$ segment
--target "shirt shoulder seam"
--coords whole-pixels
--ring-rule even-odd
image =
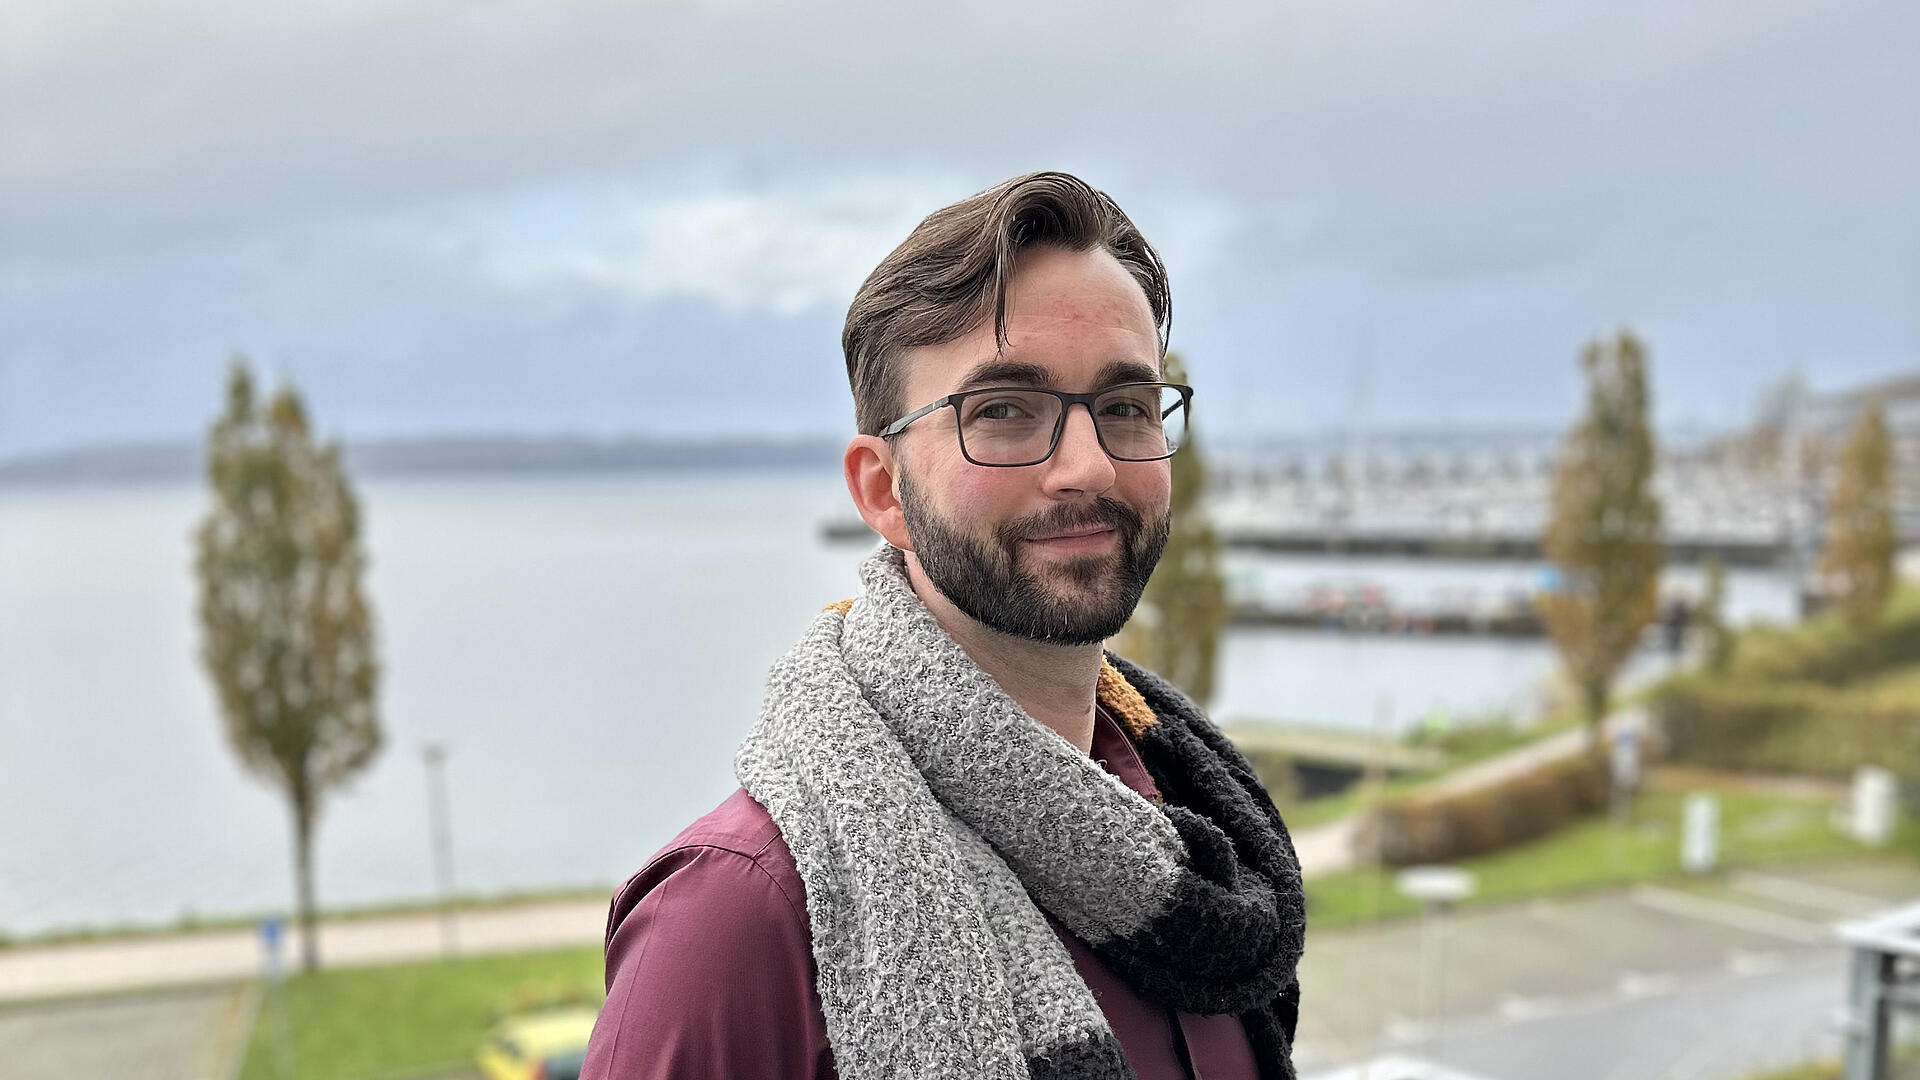
[[[775,836],[770,838],[758,849],[750,853],[743,849],[747,845],[730,846],[724,843],[696,841],[679,844],[657,854],[639,873],[643,873],[662,859],[679,852],[705,848],[731,854],[746,860],[766,878],[780,894],[793,915],[810,931],[803,905],[797,902],[783,882],[764,863],[762,857],[779,838],[777,832]]]

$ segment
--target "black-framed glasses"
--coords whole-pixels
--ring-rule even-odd
[[[1067,411],[1074,404],[1086,405],[1102,450],[1118,461],[1152,461],[1170,457],[1186,441],[1192,388],[1181,384],[1141,382],[1115,385],[1092,393],[1075,393],[1028,387],[985,388],[951,393],[900,418],[878,434],[883,438],[895,436],[916,420],[946,406],[953,408],[961,452],[971,464],[991,467],[1019,467],[1039,464],[1052,456],[1063,433]]]

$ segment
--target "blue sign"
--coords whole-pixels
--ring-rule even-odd
[[[258,927],[265,955],[264,959],[266,971],[269,978],[277,978],[280,967],[280,948],[284,935],[284,922],[276,917],[268,917],[261,920]]]

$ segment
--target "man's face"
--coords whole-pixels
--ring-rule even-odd
[[[919,419],[896,439],[897,491],[916,560],[926,579],[960,611],[993,630],[1034,641],[1080,645],[1100,642],[1118,631],[1130,616],[1169,537],[1171,472],[1168,461],[1114,462],[1099,445],[1088,410],[1072,406],[1053,456],[1037,465],[1001,469],[970,464],[960,452],[951,408]],[[1007,349],[996,359],[992,320],[957,341],[913,351],[909,359],[905,412],[959,389],[1023,384],[1081,393],[1116,383],[1159,380],[1157,328],[1142,290],[1109,253],[1036,249],[1024,253],[1007,291]]]

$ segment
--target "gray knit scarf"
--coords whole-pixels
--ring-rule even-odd
[[[1057,733],[1029,717],[938,624],[907,583],[902,553],[885,544],[861,565],[865,596],[824,610],[770,671],[763,715],[734,755],[737,778],[778,824],[804,881],[819,991],[830,1045],[842,1080],[953,1078],[1128,1078],[1134,1075],[1105,1016],[1041,911],[1051,913],[1144,996],[1179,1010],[1241,1016],[1263,1076],[1289,1080],[1305,916],[1298,865],[1287,831],[1246,761],[1188,699],[1163,681],[1109,652],[1100,699],[1125,722],[1160,793],[1159,803],[1142,797]]]

